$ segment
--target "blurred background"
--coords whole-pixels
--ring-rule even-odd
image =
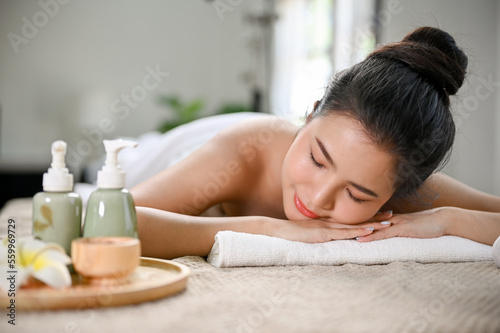
[[[0,207],[9,198],[32,195],[41,189],[41,176],[51,163],[50,144],[60,138],[68,143],[67,163],[78,181],[87,181],[85,169],[103,154],[101,140],[120,137],[135,137],[152,132],[164,132],[182,123],[207,115],[243,111],[274,113],[298,122],[321,95],[328,79],[332,74],[361,60],[378,44],[397,41],[414,28],[425,25],[440,27],[453,35],[470,57],[468,81],[454,100],[454,112],[458,130],[454,150],[445,172],[478,189],[500,196],[500,6],[500,2],[493,0],[172,0],[45,0],[33,1],[1,0],[0,5],[0,169]]]

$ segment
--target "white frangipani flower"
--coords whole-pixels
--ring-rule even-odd
[[[59,288],[66,287],[71,285],[71,277],[67,265],[71,263],[71,259],[60,245],[53,243],[48,243],[29,237],[17,239],[14,243],[15,247],[10,247],[13,251],[9,252],[9,239],[5,238],[0,244],[0,271],[6,275],[11,271],[16,271],[16,287],[22,287],[32,277],[54,288]],[[4,278],[0,280],[0,287],[4,292],[10,289],[10,281]],[[14,252],[15,254],[15,262],[12,261]]]

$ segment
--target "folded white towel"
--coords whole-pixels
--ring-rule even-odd
[[[226,231],[220,231],[215,237],[215,242],[207,259],[210,264],[219,267],[254,266],[293,265],[339,265],[348,263],[363,264],[384,264],[396,261],[413,261],[423,263],[478,261],[493,260],[492,253],[492,247],[481,243],[455,236],[446,236],[429,239],[407,238],[393,238],[365,243],[361,243],[355,240],[341,240],[314,244],[292,241],[274,237]]]
[[[493,246],[493,253],[492,255],[494,260],[498,267],[500,267],[500,237],[498,237],[494,243]]]

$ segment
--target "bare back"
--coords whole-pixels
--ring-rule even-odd
[[[214,205],[220,205],[227,216],[244,216],[253,215],[285,218],[281,186],[281,176],[283,161],[297,131],[296,127],[285,120],[272,116],[263,116],[239,123],[222,131],[199,149],[183,160],[135,187],[131,191],[138,206],[145,206],[188,215],[199,215]]]

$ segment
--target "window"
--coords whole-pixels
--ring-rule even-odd
[[[270,104],[272,112],[294,121],[300,121],[306,113],[311,111],[314,101],[320,99],[332,74],[363,59],[375,47],[375,34],[373,21],[375,9],[374,0],[353,1],[349,0],[276,0],[276,10],[279,17],[275,24],[274,31],[273,69]]]

